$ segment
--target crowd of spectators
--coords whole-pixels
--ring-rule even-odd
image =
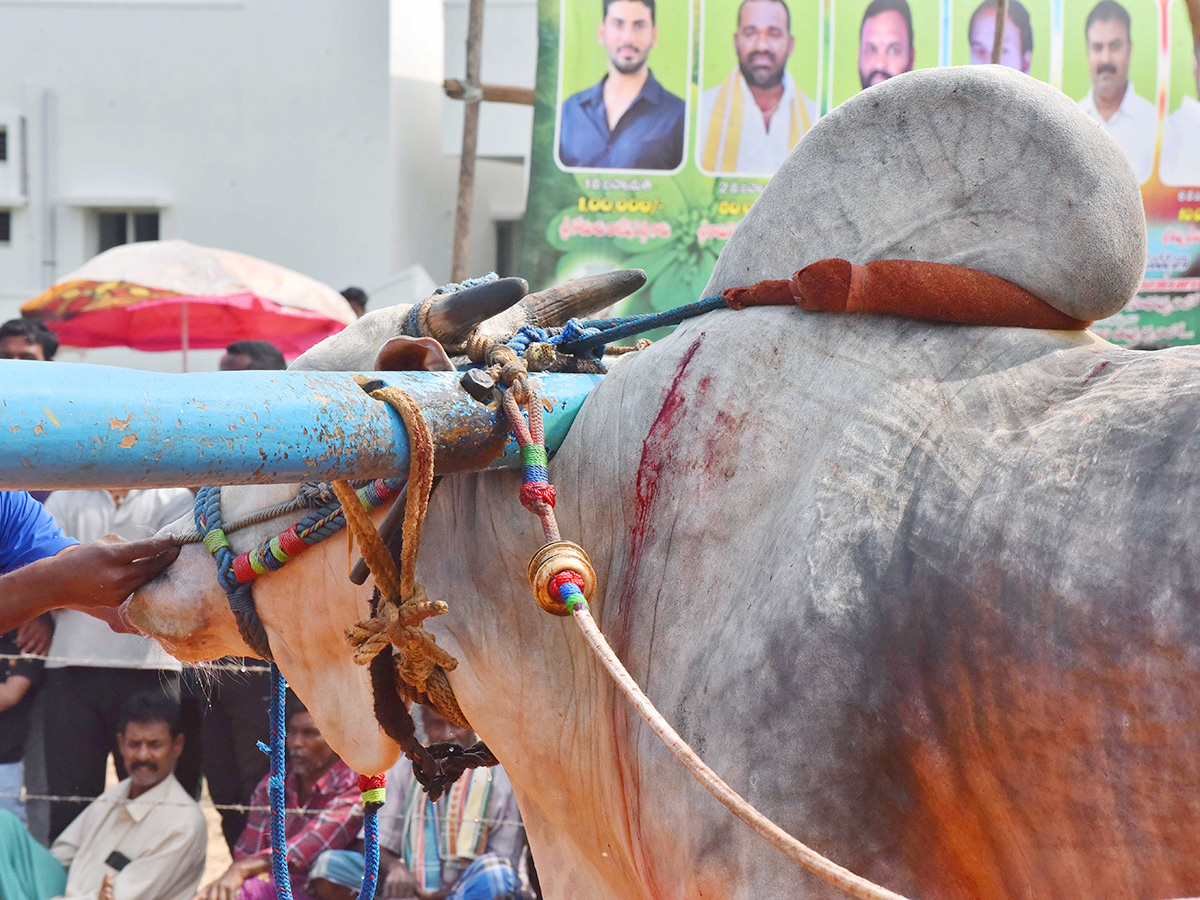
[[[269,680],[261,663],[252,659],[226,660],[231,676],[203,683],[147,638],[110,629],[112,623],[75,609],[54,609],[0,635],[0,898],[7,900],[266,900],[277,895],[271,872],[267,758],[258,745],[268,737]],[[511,786],[500,768],[470,771],[434,804],[419,789],[403,757],[389,776],[391,790],[380,817],[381,869],[377,897],[494,900],[534,896],[536,884]],[[290,888],[296,900],[356,898],[364,869],[362,811],[356,774],[336,755],[299,699],[289,696],[287,714],[287,854]],[[193,493],[183,489],[57,491],[38,498],[41,508],[22,492],[0,494],[25,543],[4,539],[0,573],[12,572],[39,558],[104,544],[105,534],[136,542],[191,514]],[[52,361],[58,342],[45,325],[22,319],[0,325],[0,358]],[[283,369],[283,355],[267,341],[238,341],[229,345],[219,364],[222,370]],[[207,853],[213,852],[199,801],[204,785],[221,816],[221,829],[232,863],[219,877],[201,886]],[[429,739],[468,743],[473,737],[435,715],[417,715]],[[360,316],[366,307],[366,293],[351,287],[344,293]],[[43,797],[48,813],[31,817],[24,797]],[[110,756],[117,783],[107,778]]]

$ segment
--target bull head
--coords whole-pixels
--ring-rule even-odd
[[[372,586],[349,584],[349,568],[356,558],[345,531],[289,562],[285,572],[260,578],[254,588],[256,605],[274,656],[298,695],[305,701],[339,753],[360,771],[383,771],[394,762],[399,748],[376,727],[369,670],[354,664],[343,634],[355,622],[369,615]],[[443,343],[458,343],[477,327],[484,331],[511,331],[530,323],[548,328],[612,304],[645,282],[641,271],[591,277],[528,297],[522,279],[502,279],[435,298],[424,313],[424,336],[401,333],[413,308],[395,308],[374,312],[302,356],[291,369],[401,371],[454,371]],[[201,544],[187,545],[176,562],[165,574],[138,592],[127,605],[130,619],[143,631],[157,638],[173,655],[187,662],[248,655],[223,591],[217,583],[215,563]],[[226,522],[294,497],[300,485],[230,487],[223,492],[222,511]],[[287,518],[252,526],[229,536],[234,553],[247,551],[293,524]],[[186,517],[168,527],[177,534],[192,529]],[[379,528],[389,509],[377,509],[373,518]],[[303,597],[297,596],[297,585],[303,585]]]

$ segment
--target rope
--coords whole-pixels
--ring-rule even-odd
[[[595,333],[580,337],[576,340],[561,342],[557,348],[559,353],[580,355],[588,353],[607,343],[637,334],[643,331],[677,324],[689,318],[728,307],[723,295],[715,295],[668,311],[621,318],[582,322],[583,326],[596,329]]]
[[[285,741],[286,719],[286,680],[274,662],[270,665],[272,688],[270,712],[270,747],[259,744],[259,748],[268,753],[270,764],[268,783],[271,817],[271,867],[278,900],[293,900],[287,858],[286,831],[286,754]],[[364,898],[374,898],[379,866],[378,824],[377,815],[385,800],[386,774],[372,776],[359,775],[358,781],[363,805],[365,838],[364,847],[364,871],[358,896]]]
[[[247,527],[267,521],[308,507],[310,502],[308,497],[302,492],[291,500],[264,509],[237,520],[223,528],[225,533],[229,534]],[[204,536],[198,529],[178,535],[171,535],[171,541],[177,546],[203,542]]]
[[[271,809],[272,872],[279,900],[292,900],[292,895],[287,860],[286,835],[285,827],[286,821],[284,810],[286,805],[285,784],[285,730],[286,726],[285,705],[286,682],[277,665],[273,661],[271,665],[270,748],[259,748],[268,750],[270,765],[268,787]]]
[[[364,871],[358,896],[364,900],[372,900],[375,895],[379,867],[378,812],[385,802],[386,774],[371,776],[359,775],[358,781],[364,812]]]
[[[401,417],[409,436],[410,465],[399,569],[369,517],[361,508],[346,514],[351,533],[375,579],[382,601],[371,618],[359,621],[346,632],[358,665],[369,665],[387,646],[395,646],[394,666],[397,676],[415,691],[414,699],[431,705],[448,720],[464,728],[470,728],[445,674],[457,667],[457,662],[423,626],[424,619],[444,613],[448,608],[444,602],[430,600],[423,587],[415,581],[416,561],[434,473],[434,443],[429,427],[414,399],[397,387],[381,387],[369,393],[376,400],[388,403]],[[351,489],[343,482],[333,483],[338,496],[345,496]]]
[[[260,575],[280,569],[286,562],[345,527],[345,510],[336,495],[280,534],[235,557],[228,542],[227,531],[222,525],[219,487],[205,486],[198,492],[194,506],[194,519],[197,530],[217,564],[219,582],[225,590],[242,638],[251,650],[268,661],[273,659],[267,635],[253,601],[252,584]],[[371,510],[395,497],[399,491],[399,481],[377,479],[353,491],[358,499],[350,507]],[[310,502],[306,492],[286,504],[279,504],[238,520],[238,526],[252,519],[265,521],[278,515],[280,509],[294,503],[306,508]]]
[[[661,716],[618,659],[591,616],[584,590],[588,578],[577,563],[562,555],[559,570],[549,581],[549,589],[575,621],[588,645],[618,687],[669,750],[706,789],[753,830],[794,861],[850,895],[865,900],[901,900],[905,898],[843,868],[802,843],[765,817],[714,773]],[[547,547],[556,542],[562,543],[554,511],[554,488],[549,484],[541,416],[542,407],[535,388],[524,376],[512,378],[510,387],[505,391],[502,406],[525,463],[524,483],[521,490],[521,503],[540,518]],[[523,391],[528,425],[518,403],[517,391]]]
[[[572,616],[596,657],[610,674],[617,686],[672,753],[704,787],[734,814],[775,847],[807,869],[852,896],[866,900],[904,900],[903,896],[880,886],[831,861],[790,835],[756,809],[713,772],[665,720],[638,686],[608,644],[586,606],[581,604],[574,608]]]

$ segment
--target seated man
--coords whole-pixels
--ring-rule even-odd
[[[8,900],[47,900],[51,898],[97,898],[102,892],[114,900],[184,900],[191,896],[204,871],[207,825],[198,804],[182,788],[171,773],[184,745],[178,706],[156,691],[129,696],[123,707],[116,740],[130,777],[104,792],[71,823],[47,851],[31,837],[12,814],[0,811],[0,896]]]
[[[516,872],[525,846],[525,834],[511,785],[501,766],[468,770],[436,803],[430,802],[413,775],[410,761],[402,757],[389,773],[386,803],[378,814],[383,898],[446,898],[450,900],[494,900],[519,896]],[[475,735],[456,726],[423,706],[418,712],[429,742],[452,742],[469,747]]]
[[[326,742],[306,708],[290,694],[286,718],[287,770],[285,781],[286,808],[303,810],[302,814],[288,813],[285,828],[291,890],[295,900],[310,900],[318,894],[308,888],[309,874],[318,856],[325,851],[345,849],[356,839],[363,819],[357,777]],[[258,808],[250,813],[247,824],[233,851],[234,861],[224,873],[195,896],[204,900],[270,900],[276,897],[275,880],[257,877],[271,874],[270,812]],[[250,807],[269,807],[268,775],[261,780],[250,799]]]

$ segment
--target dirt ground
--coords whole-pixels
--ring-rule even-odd
[[[222,832],[220,816],[214,807],[205,781],[203,786],[200,802],[208,827],[208,840],[205,873],[201,881],[202,887],[221,875],[228,867],[232,860]]]

